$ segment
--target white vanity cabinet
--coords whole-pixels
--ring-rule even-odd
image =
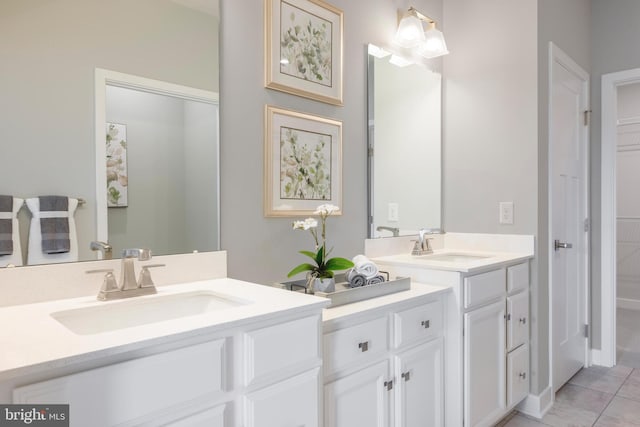
[[[370,308],[359,311],[357,303],[348,308],[339,307],[325,310],[324,341],[325,384],[324,389],[324,426],[329,427],[350,427],[355,426],[380,427],[395,426],[399,427],[442,426],[444,418],[443,381],[443,297],[441,289],[436,295],[425,294],[401,299],[397,296],[390,297],[393,301],[371,309],[371,301],[361,305]],[[412,292],[421,286],[412,283]],[[343,309],[344,315],[331,312]]]
[[[109,426],[156,425],[224,427],[299,426],[320,427],[321,355],[320,334],[321,330],[320,307],[303,315],[282,317],[278,320],[264,319],[259,323],[248,323],[243,326],[166,344],[157,349],[152,347],[144,351],[150,354],[60,376],[49,374],[52,379],[25,384],[19,379],[13,390],[13,403],[25,403],[70,404],[71,426]]]
[[[442,269],[422,264],[419,259],[414,262],[402,257],[386,259],[382,257],[374,260],[378,265],[393,276],[411,277],[415,281],[451,287],[452,292],[445,309],[446,329],[444,372],[445,370],[445,426],[450,427],[470,427],[493,426],[529,394],[529,261],[522,257],[469,271],[457,270],[453,267]]]
[[[464,357],[464,412],[465,426],[490,426],[505,415],[506,411],[525,398],[528,393],[528,357],[529,325],[528,262],[464,278],[465,310],[463,317]]]

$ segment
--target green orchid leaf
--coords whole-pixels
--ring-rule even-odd
[[[327,260],[325,268],[328,270],[344,270],[350,268],[354,266],[353,262],[349,260],[344,258],[337,257]]]
[[[315,260],[318,265],[319,266],[323,265],[325,257],[324,250],[324,245],[322,245],[318,250]]]
[[[317,268],[316,267],[312,265],[307,263],[304,263],[299,265],[293,269],[288,273],[287,277],[290,277],[299,273],[306,271],[312,271]]]
[[[298,252],[304,255],[307,256],[315,261],[317,256],[315,252],[307,251],[302,250]]]

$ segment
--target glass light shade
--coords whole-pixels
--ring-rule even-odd
[[[418,18],[412,15],[403,17],[398,26],[396,34],[394,38],[394,43],[404,48],[411,48],[420,45],[425,39],[425,34],[423,30],[422,23]]]
[[[443,33],[434,27],[432,27],[424,33],[425,39],[421,44],[417,52],[422,56],[428,59],[448,54],[449,52],[446,45],[444,38]]]

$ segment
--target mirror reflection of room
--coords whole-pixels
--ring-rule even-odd
[[[63,254],[46,254],[31,244],[34,219],[40,220],[25,203],[0,215],[9,218],[11,226],[11,256],[0,256],[0,266],[91,260],[102,255],[90,249],[90,242],[111,239],[115,258],[124,247],[146,245],[159,255],[218,249],[218,109],[190,101],[163,99],[160,95],[139,92],[140,98],[122,100],[134,115],[128,117],[113,111],[114,106],[103,105],[110,113],[106,120],[127,127],[127,176],[118,175],[119,193],[123,191],[122,182],[128,184],[127,206],[99,208],[98,174],[107,172],[96,169],[96,144],[101,133],[103,146],[108,130],[95,120],[96,69],[104,69],[214,93],[218,93],[218,1],[170,0],[111,1],[108,5],[98,0],[9,0],[3,3],[3,40],[0,45],[4,60],[0,72],[2,84],[0,138],[4,141],[0,158],[0,195],[10,196],[16,201],[57,195],[66,200],[71,250]],[[98,224],[100,216],[109,217],[109,237],[98,239]],[[135,242],[122,239],[134,230],[148,234],[134,236]],[[126,90],[115,86],[108,89],[113,93]],[[155,111],[157,125],[149,121]],[[143,121],[146,128],[143,134],[138,128]],[[197,230],[211,231],[207,237]],[[207,130],[210,136],[197,135]],[[168,108],[159,113],[161,105]]]
[[[368,78],[369,120],[370,172],[370,208],[371,222],[370,237],[386,237],[415,234],[424,227],[441,229],[441,75],[418,63],[401,64],[391,59],[397,56],[383,53],[380,57],[369,54]]]

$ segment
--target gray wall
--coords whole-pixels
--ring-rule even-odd
[[[0,138],[2,149],[0,160],[0,194],[13,194],[20,197],[29,197],[46,194],[63,194],[87,199],[88,203],[76,212],[81,259],[92,257],[88,250],[88,241],[95,239],[94,75],[94,69],[98,67],[213,91],[218,91],[217,19],[164,0],[2,0],[0,4],[0,121]]]
[[[593,111],[591,133],[591,180],[592,252],[591,278],[592,282],[592,321],[593,327],[592,344],[594,348],[601,348],[601,331],[599,327],[601,320],[600,302],[601,298],[601,267],[600,250],[601,218],[600,213],[601,203],[601,78],[603,74],[640,67],[640,28],[637,23],[640,12],[640,3],[636,0],[592,0],[592,35],[591,39],[592,51],[591,74],[591,107]]]
[[[444,99],[444,229],[453,232],[467,232],[538,235],[538,113],[537,109],[538,79],[537,0],[479,2],[468,0],[445,0],[444,15],[447,27],[447,41],[451,54],[444,59],[445,92]],[[532,261],[531,284],[532,329],[531,352],[531,390],[537,394],[548,385],[547,340],[548,328],[546,300],[537,305],[537,258]],[[499,225],[499,205],[501,201],[514,201],[514,225]]]
[[[264,88],[263,38],[263,0],[222,0],[221,5],[221,162],[221,178],[223,185],[221,196],[222,247],[228,251],[228,272],[232,277],[264,283],[285,279],[287,271],[304,260],[296,251],[313,247],[311,237],[305,233],[291,231],[292,219],[268,218],[263,217],[263,119],[265,103],[290,109],[343,120],[343,161],[345,178],[343,184],[343,216],[329,219],[328,240],[336,255],[350,257],[363,252],[364,240],[367,235],[366,78],[366,56],[365,45],[369,42],[384,46],[393,38],[397,24],[397,10],[410,6],[408,1],[373,0],[366,3],[343,0],[335,0],[330,2],[344,11],[344,107],[337,107],[270,90]],[[415,7],[437,19],[441,18],[441,0],[422,0],[411,2]]]

